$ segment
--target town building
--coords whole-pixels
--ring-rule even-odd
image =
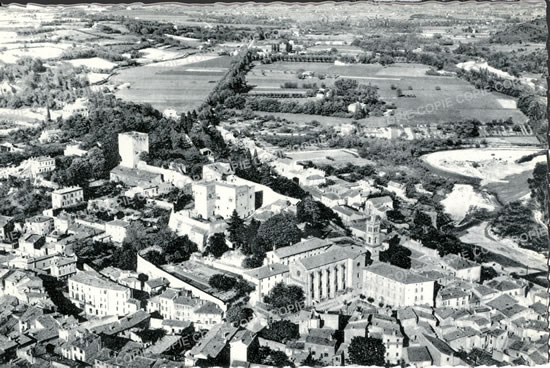
[[[227,222],[220,218],[216,218],[208,220],[194,216],[194,211],[186,210],[176,211],[171,213],[168,226],[173,231],[181,235],[187,235],[189,239],[198,245],[198,249],[202,252],[206,246],[209,237],[214,234],[224,232],[227,227]]]
[[[255,194],[253,186],[243,185],[236,185],[211,181],[213,182],[199,182],[192,185],[193,196],[195,201],[195,206],[194,213],[204,219],[207,219],[215,216],[219,216],[225,219],[231,217],[233,211],[237,211],[239,217],[244,218],[248,217],[253,214],[255,207]]]
[[[85,98],[77,98],[74,103],[68,104],[63,107],[62,114],[62,119],[67,119],[72,116],[77,114],[87,118],[89,114],[88,109],[89,100]]]
[[[403,269],[386,263],[376,263],[364,269],[363,292],[368,297],[372,297],[378,302],[395,307],[406,306],[423,305],[434,306],[434,281],[428,279],[417,274],[410,270]]]
[[[24,229],[25,233],[28,233],[42,235],[47,235],[54,230],[54,218],[40,215],[37,215],[26,219]]]
[[[331,247],[325,252],[296,260],[289,264],[289,283],[296,284],[302,287],[304,291],[306,305],[311,305],[329,299],[334,299],[343,294],[354,293],[359,295],[361,288],[360,284],[362,280],[361,270],[365,267],[366,257],[366,251],[362,248],[354,246],[335,246]]]
[[[444,256],[441,262],[441,268],[446,271],[451,273],[455,277],[459,278],[473,282],[479,282],[481,278],[481,265],[475,263],[464,258],[459,255],[450,254],[445,256]]]
[[[377,215],[383,218],[387,217],[386,216],[386,212],[393,209],[393,201],[391,197],[387,196],[380,197],[375,197],[367,199],[365,203],[365,213],[372,215]]]
[[[70,300],[88,315],[97,317],[112,316],[124,316],[136,311],[128,301],[131,297],[130,289],[117,284],[104,278],[92,271],[81,271],[70,277],[68,281],[69,295]]]
[[[68,187],[56,190],[52,192],[52,208],[55,209],[63,208],[73,206],[80,203],[84,200],[84,193],[82,188],[78,186],[74,186],[72,187]]]
[[[275,285],[279,283],[286,283],[289,273],[289,266],[285,264],[275,263],[262,266],[251,270],[245,271],[242,275],[244,279],[251,282],[256,286],[256,290],[250,295],[250,303],[253,305],[258,302],[262,302],[264,298]]]
[[[298,261],[300,259],[324,253],[333,243],[328,240],[313,237],[308,239],[303,240],[298,243],[286,247],[282,247],[266,252],[265,264],[283,264],[288,266],[290,263]]]
[[[127,234],[127,230],[130,225],[127,221],[119,220],[115,219],[105,224],[105,231],[106,235],[110,237],[111,241],[115,243],[121,244],[125,239]]]
[[[55,170],[56,166],[55,159],[50,157],[44,156],[38,157],[33,157],[28,160],[32,176],[35,177],[38,175],[44,174]]]

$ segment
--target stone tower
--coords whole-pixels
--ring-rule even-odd
[[[379,216],[375,215],[368,215],[365,227],[365,245],[367,249],[371,254],[371,259],[375,260],[379,260],[379,252],[384,250],[382,243],[381,220]]]
[[[133,131],[131,132],[119,133],[118,138],[119,150],[119,154],[121,158],[121,162],[120,165],[125,167],[132,168],[136,168],[138,163],[140,160],[140,153],[149,151],[149,142],[147,133],[141,133]]]

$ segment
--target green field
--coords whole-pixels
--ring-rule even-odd
[[[143,66],[121,70],[110,80],[115,83],[130,83],[130,89],[123,88],[117,91],[116,96],[126,100],[142,103],[149,103],[158,110],[173,109],[180,113],[197,109],[205,100],[208,95],[225,73],[224,69],[228,67],[230,62],[230,57],[218,57],[220,58],[184,65],[172,65],[168,62],[163,66]]]
[[[518,109],[503,108],[499,100],[510,100],[510,97],[496,93],[486,93],[479,95],[480,91],[476,89],[468,83],[455,77],[429,76],[425,74],[429,67],[421,64],[396,64],[386,67],[376,64],[357,64],[342,66],[326,63],[309,63],[277,62],[272,64],[257,65],[248,76],[248,83],[254,87],[254,91],[270,90],[290,91],[286,89],[280,89],[280,85],[286,81],[298,82],[299,86],[303,83],[317,83],[318,87],[323,83],[328,86],[332,85],[337,78],[349,78],[357,80],[360,84],[370,84],[379,87],[379,93],[381,98],[388,103],[393,103],[397,108],[396,113],[402,114],[407,117],[399,119],[398,124],[411,125],[430,123],[442,123],[468,119],[478,119],[482,121],[490,121],[496,119],[506,119],[510,117],[517,123],[525,123],[527,119]],[[313,78],[302,80],[298,79],[296,75],[299,69],[328,74],[325,79]],[[372,122],[378,124],[395,122],[395,120],[383,118],[374,118]],[[405,95],[414,95],[414,97],[397,97],[396,91],[399,87]],[[436,85],[441,88],[436,91]]]

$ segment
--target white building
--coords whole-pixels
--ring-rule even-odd
[[[193,184],[192,189],[195,202],[195,214],[205,219],[215,216],[219,216],[223,218],[229,218],[235,209],[241,218],[245,218],[253,214],[255,207],[255,194],[253,186],[228,184],[219,182],[201,182]]]
[[[36,234],[41,235],[47,235],[54,230],[54,218],[46,216],[37,215],[26,219],[24,229],[26,233]]]
[[[300,185],[308,186],[324,184],[326,182],[325,171],[313,168],[304,168],[298,161],[285,158],[278,158],[271,164],[276,172],[280,175],[292,180],[298,181]]]
[[[72,187],[62,188],[52,192],[52,209],[56,209],[60,208],[69,207],[78,204],[84,200],[83,191],[82,187],[77,186]]]
[[[363,274],[363,293],[368,297],[374,298],[376,302],[380,302],[393,307],[420,305],[434,306],[434,281],[428,279],[416,274],[409,270],[404,269],[385,263],[376,263],[364,269]]]
[[[62,118],[65,119],[77,114],[81,115],[87,118],[89,114],[88,109],[88,103],[89,101],[85,98],[77,98],[74,103],[65,105],[63,108],[62,114]]]
[[[38,157],[34,157],[29,159],[29,164],[31,171],[32,177],[49,172],[54,171],[56,167],[55,160],[54,158],[43,156]]]
[[[75,254],[73,257],[69,257],[55,256],[51,263],[50,268],[50,274],[57,278],[65,278],[77,272],[77,267],[76,269],[77,262],[77,258]]]
[[[366,257],[366,249],[354,246],[340,246],[334,245],[327,250],[320,254],[302,258],[290,263],[289,268],[289,282],[301,286],[304,291],[306,305],[311,305],[316,303],[334,299],[342,295],[347,294],[359,295],[361,291],[361,285],[362,279],[361,270],[365,267]]]
[[[129,223],[125,221],[115,219],[105,224],[105,229],[106,235],[110,237],[112,242],[118,243],[122,243],[126,237],[127,233],[127,228],[129,227]]]
[[[136,168],[140,159],[140,154],[144,152],[149,152],[149,145],[148,134],[133,131],[131,132],[119,133],[118,137],[119,153],[121,160],[120,165],[129,168]]]
[[[80,144],[78,143],[74,143],[76,144],[69,144],[65,147],[64,152],[64,156],[77,156],[81,157],[87,154],[88,151],[80,148]]]
[[[55,141],[59,139],[63,132],[59,129],[46,129],[41,132],[41,134],[38,139],[40,143],[46,143]]]
[[[227,222],[221,219],[211,221],[199,218],[195,218],[189,210],[184,210],[171,213],[168,226],[173,231],[181,235],[187,235],[189,239],[198,245],[199,251],[203,251],[206,245],[208,237],[216,233],[224,232],[227,226]]]
[[[457,255],[449,254],[442,258],[441,264],[441,268],[449,272],[456,277],[466,280],[474,282],[479,282],[481,278],[481,265],[463,258]]]
[[[250,295],[250,301],[252,305],[258,302],[262,302],[265,296],[269,294],[270,290],[277,284],[281,282],[286,283],[289,273],[289,269],[288,265],[278,264],[271,264],[245,271],[242,275],[244,279],[251,282],[256,286],[256,290]]]
[[[107,316],[123,316],[135,312],[135,306],[127,301],[131,296],[130,289],[103,278],[94,272],[90,271],[83,271],[77,273],[69,278],[68,284],[70,300],[80,308],[84,310],[87,315],[100,317]]]

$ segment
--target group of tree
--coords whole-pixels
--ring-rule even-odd
[[[240,277],[235,277],[229,276],[222,274],[215,274],[209,278],[208,283],[211,287],[223,291],[236,290],[236,297],[239,297],[247,295],[254,290],[254,287],[245,280]]]
[[[204,253],[206,255],[211,255],[216,258],[220,258],[220,257],[231,248],[227,246],[224,233],[216,233],[209,237],[207,246]]]
[[[103,151],[98,147],[93,147],[83,157],[73,156],[60,156],[56,157],[56,168],[51,176],[51,180],[63,187],[77,185],[83,187],[87,187],[90,180],[104,178],[108,175],[105,170],[105,159]]]
[[[248,257],[243,262],[244,268],[252,268],[261,266],[265,257],[266,252],[278,248],[294,244],[300,241],[302,234],[300,230],[297,226],[297,221],[295,217],[289,214],[278,214],[273,216],[262,223],[254,219],[250,220],[248,226],[239,216],[235,210],[228,221],[229,241],[233,244],[234,248],[242,250],[240,251]]]
[[[379,260],[405,269],[410,269],[411,265],[411,251],[407,248],[399,244],[400,240],[398,236],[396,235],[389,240],[389,246],[386,251],[380,252],[379,256]]]
[[[297,204],[297,213],[296,218],[299,223],[305,223],[304,233],[306,236],[310,235],[318,237],[323,237],[327,226],[331,223],[338,226],[346,231],[346,227],[343,223],[341,219],[333,210],[322,203],[313,199],[311,196],[306,197]]]
[[[356,80],[343,78],[335,80],[333,93],[323,99],[301,103],[297,101],[280,101],[279,99],[258,97],[248,98],[244,107],[254,111],[274,112],[283,113],[308,114],[327,116],[334,116],[353,117],[357,119],[372,115],[380,117],[387,108],[385,102],[380,99],[377,92],[377,87],[369,85],[358,84]],[[363,105],[354,113],[348,112],[348,106],[354,103],[359,103]]]
[[[538,18],[518,23],[508,25],[491,36],[490,42],[495,43],[507,44],[526,43],[541,43],[546,42],[547,36],[547,29],[546,18]]]
[[[267,346],[259,346],[254,349],[252,349],[249,355],[250,363],[254,364],[258,364],[279,367],[294,367],[295,365],[283,351],[274,350]]]
[[[128,257],[136,257],[131,255],[148,248],[153,249],[146,252],[143,256],[146,259],[156,265],[161,265],[171,263],[179,263],[188,260],[192,253],[199,251],[197,245],[189,239],[187,235],[180,236],[173,232],[166,226],[158,230],[147,228],[138,221],[132,222],[127,230],[127,235],[123,243],[122,249],[126,249]]]
[[[533,215],[533,209],[520,201],[514,201],[506,204],[497,212],[494,218],[491,222],[491,230],[500,237],[506,238],[510,238],[516,242],[522,247],[542,252],[548,250],[548,240],[547,229],[536,221]],[[544,206],[547,206],[548,201]]]
[[[0,204],[0,214],[6,216],[11,216],[21,220],[34,215],[41,214],[44,209],[51,208],[51,189],[43,187],[37,187],[32,184],[29,179],[19,179],[11,177],[9,178],[0,180],[0,194],[3,199]]]
[[[12,91],[0,94],[0,107],[14,108],[29,107],[36,107],[56,109],[62,108],[65,103],[72,103],[79,97],[85,96],[88,92],[89,82],[85,70],[81,67],[74,67],[69,64],[61,63],[53,67],[46,67],[40,58],[22,57],[14,64],[5,64],[0,72],[0,81],[12,86]]]
[[[248,150],[236,150],[229,153],[229,162],[246,162],[250,163],[250,167],[246,168],[240,167],[235,168],[234,172],[237,176],[250,181],[267,186],[277,193],[294,198],[300,199],[304,198],[307,194],[297,183],[276,173],[272,167],[264,163],[260,163]]]
[[[357,336],[352,338],[352,339],[348,348],[349,363],[361,366],[384,366],[386,362],[385,357],[386,348],[381,339],[367,337]]]
[[[278,342],[284,344],[288,342],[299,338],[300,334],[298,325],[287,320],[278,320],[272,322],[269,326],[263,329],[259,334],[259,336],[265,339]]]
[[[200,168],[204,163],[208,162],[207,158],[200,154],[198,149],[206,147],[217,153],[225,150],[225,144],[219,132],[214,127],[210,127],[211,121],[215,119],[210,109],[199,112],[192,112],[184,115],[177,119],[167,118],[158,111],[147,104],[142,105],[117,99],[113,96],[93,93],[90,98],[89,116],[74,115],[60,122],[58,127],[63,130],[65,139],[76,139],[82,142],[82,148],[89,149],[97,146],[102,150],[105,163],[104,169],[99,171],[107,173],[119,163],[118,146],[118,134],[127,131],[147,132],[149,136],[149,154],[145,154],[143,158],[146,162],[159,166],[167,166],[173,162],[179,162],[190,168],[196,167]]]
[[[299,286],[295,285],[287,285],[281,282],[281,283],[276,284],[264,298],[264,302],[269,305],[276,309],[279,308],[288,308],[289,306],[293,306],[298,305],[304,301],[305,297],[303,289]]]
[[[410,237],[421,242],[423,246],[432,249],[437,250],[439,255],[442,257],[449,254],[458,254],[466,258],[479,262],[487,261],[491,256],[487,253],[483,253],[475,252],[473,247],[471,245],[463,243],[455,234],[438,229],[433,226],[431,217],[421,211],[417,211],[414,217],[411,228]]]

